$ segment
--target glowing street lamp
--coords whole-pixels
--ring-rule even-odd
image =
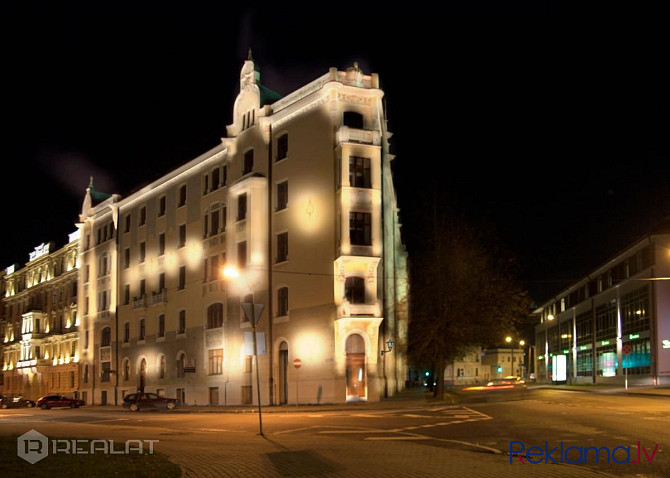
[[[511,359],[512,363],[511,370],[516,375],[514,367],[514,348],[512,345],[511,350]],[[509,345],[514,340],[511,336],[507,336],[505,340]],[[525,341],[523,339],[518,342],[520,350],[525,345]],[[523,370],[522,366],[519,366],[519,370],[521,373],[522,379],[523,377]],[[523,351],[521,354],[521,358],[523,361]]]

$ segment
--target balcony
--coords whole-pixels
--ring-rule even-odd
[[[166,303],[167,301],[167,289],[162,289],[161,291],[157,292],[156,291],[152,292],[151,305],[155,305],[161,303]]]
[[[145,295],[140,296],[142,297],[134,297],[133,300],[133,309],[144,308],[148,307],[147,306],[147,296]]]
[[[338,131],[337,136],[337,142],[340,143],[347,142],[374,145],[381,145],[381,137],[378,131],[371,131],[353,128],[346,126],[341,126]]]

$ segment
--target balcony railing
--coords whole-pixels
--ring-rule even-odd
[[[167,289],[162,289],[161,291],[157,292],[156,291],[152,292],[152,295],[151,304],[154,305],[161,303],[166,303],[167,301]]]
[[[338,131],[338,143],[347,142],[366,144],[381,145],[381,138],[378,131],[370,131],[361,129],[351,128],[347,126],[341,126]]]
[[[134,309],[147,307],[147,299],[146,295],[142,295],[141,297],[134,297],[133,300],[133,307]]]

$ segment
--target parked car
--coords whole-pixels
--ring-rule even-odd
[[[36,405],[35,401],[27,399],[21,396],[10,396],[0,395],[0,409],[28,407],[29,408],[33,407]]]
[[[36,404],[37,406],[44,410],[52,408],[68,407],[71,408],[78,408],[85,405],[84,400],[74,398],[70,398],[60,395],[50,395],[39,398]]]
[[[171,410],[180,405],[179,399],[173,398],[162,397],[155,393],[142,393],[138,392],[127,395],[124,398],[123,407],[133,411],[137,411],[141,409],[164,409]]]

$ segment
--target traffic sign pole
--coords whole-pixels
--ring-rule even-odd
[[[622,353],[625,357],[624,358],[622,365],[624,365],[625,384],[625,390],[628,390],[627,369],[626,365],[630,365],[624,362],[628,362],[630,361],[626,360],[631,353],[632,349],[631,345],[627,344],[625,344],[622,348]]]

